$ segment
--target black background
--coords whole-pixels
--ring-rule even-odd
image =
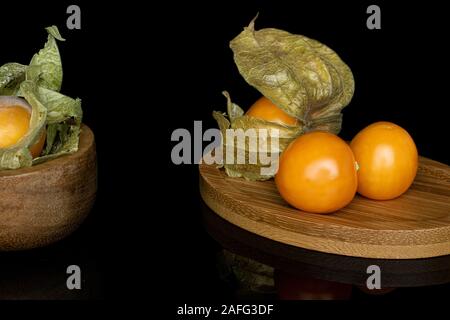
[[[229,294],[216,275],[214,258],[217,245],[205,234],[200,219],[197,168],[194,164],[177,166],[171,163],[170,152],[175,143],[170,141],[172,130],[183,127],[193,132],[193,120],[202,120],[204,129],[216,126],[211,116],[212,110],[225,110],[225,100],[220,91],[227,89],[238,104],[246,109],[260,94],[243,80],[235,67],[228,44],[259,11],[256,28],[273,27],[314,38],[333,48],[354,72],[356,90],[352,103],[343,110],[344,119],[341,137],[349,140],[366,125],[379,120],[392,121],[407,129],[413,137],[421,155],[449,164],[447,111],[448,107],[448,63],[446,13],[441,2],[385,2],[313,1],[228,1],[145,4],[141,2],[95,3],[84,1],[41,2],[14,2],[2,3],[0,25],[1,35],[0,64],[13,61],[26,64],[46,41],[44,27],[56,24],[67,41],[59,45],[63,61],[64,77],[62,92],[83,101],[84,121],[96,134],[99,169],[99,190],[95,208],[80,229],[67,239],[47,248],[23,253],[1,253],[0,259],[9,271],[0,278],[12,288],[24,277],[36,288],[43,288],[50,278],[65,279],[65,265],[73,263],[88,269],[83,298],[141,299],[157,292],[166,302],[217,301],[229,298]],[[366,29],[366,7],[372,3],[380,5],[382,13],[382,30]],[[65,26],[68,4],[79,4],[82,12],[82,30],[68,30]],[[55,290],[64,298],[75,298],[79,296]],[[448,297],[448,289],[440,287],[437,295]],[[408,299],[420,293],[417,289],[413,294],[403,293]]]

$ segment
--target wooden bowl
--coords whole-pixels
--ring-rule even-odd
[[[27,168],[0,171],[0,251],[21,250],[44,246],[62,239],[78,228],[92,208],[95,199],[97,186],[97,173],[95,143],[93,132],[86,125],[82,125],[80,137],[79,149],[76,153],[58,158]]]

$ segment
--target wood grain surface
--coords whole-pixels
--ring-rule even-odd
[[[450,167],[441,163],[421,157],[417,177],[409,190],[397,199],[385,201],[370,200],[359,195],[346,207],[330,215],[322,215],[299,211],[291,207],[280,197],[272,180],[261,182],[253,182],[238,178],[229,178],[224,172],[211,165],[200,164],[200,190],[202,198],[208,206],[224,219],[244,229],[270,239],[303,248],[323,252],[358,257],[389,259],[409,259],[435,257],[450,254]]]
[[[79,150],[73,154],[64,156],[27,168],[0,171],[0,250],[21,250],[44,246],[59,240],[65,237],[77,228],[88,214],[94,202],[97,188],[97,173],[95,143],[93,132],[84,124],[81,129]]]

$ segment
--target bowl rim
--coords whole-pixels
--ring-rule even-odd
[[[79,146],[77,151],[71,154],[66,154],[56,158],[28,167],[13,169],[0,170],[0,179],[11,177],[15,177],[39,173],[46,171],[53,170],[57,167],[61,167],[66,165],[81,157],[84,154],[94,147],[95,149],[95,140],[94,135],[92,131],[86,124],[82,123],[80,132],[79,141]]]

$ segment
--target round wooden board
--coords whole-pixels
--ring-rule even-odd
[[[301,211],[291,207],[280,197],[273,180],[258,182],[247,181],[241,178],[231,178],[213,165],[199,164],[201,197],[208,206],[224,219],[244,229],[270,239],[303,248],[323,252],[358,257],[388,259],[410,259],[436,257],[450,254],[450,166],[421,157],[417,176],[411,188],[399,198],[386,201],[371,200],[357,195],[348,206],[330,215],[321,215]]]

